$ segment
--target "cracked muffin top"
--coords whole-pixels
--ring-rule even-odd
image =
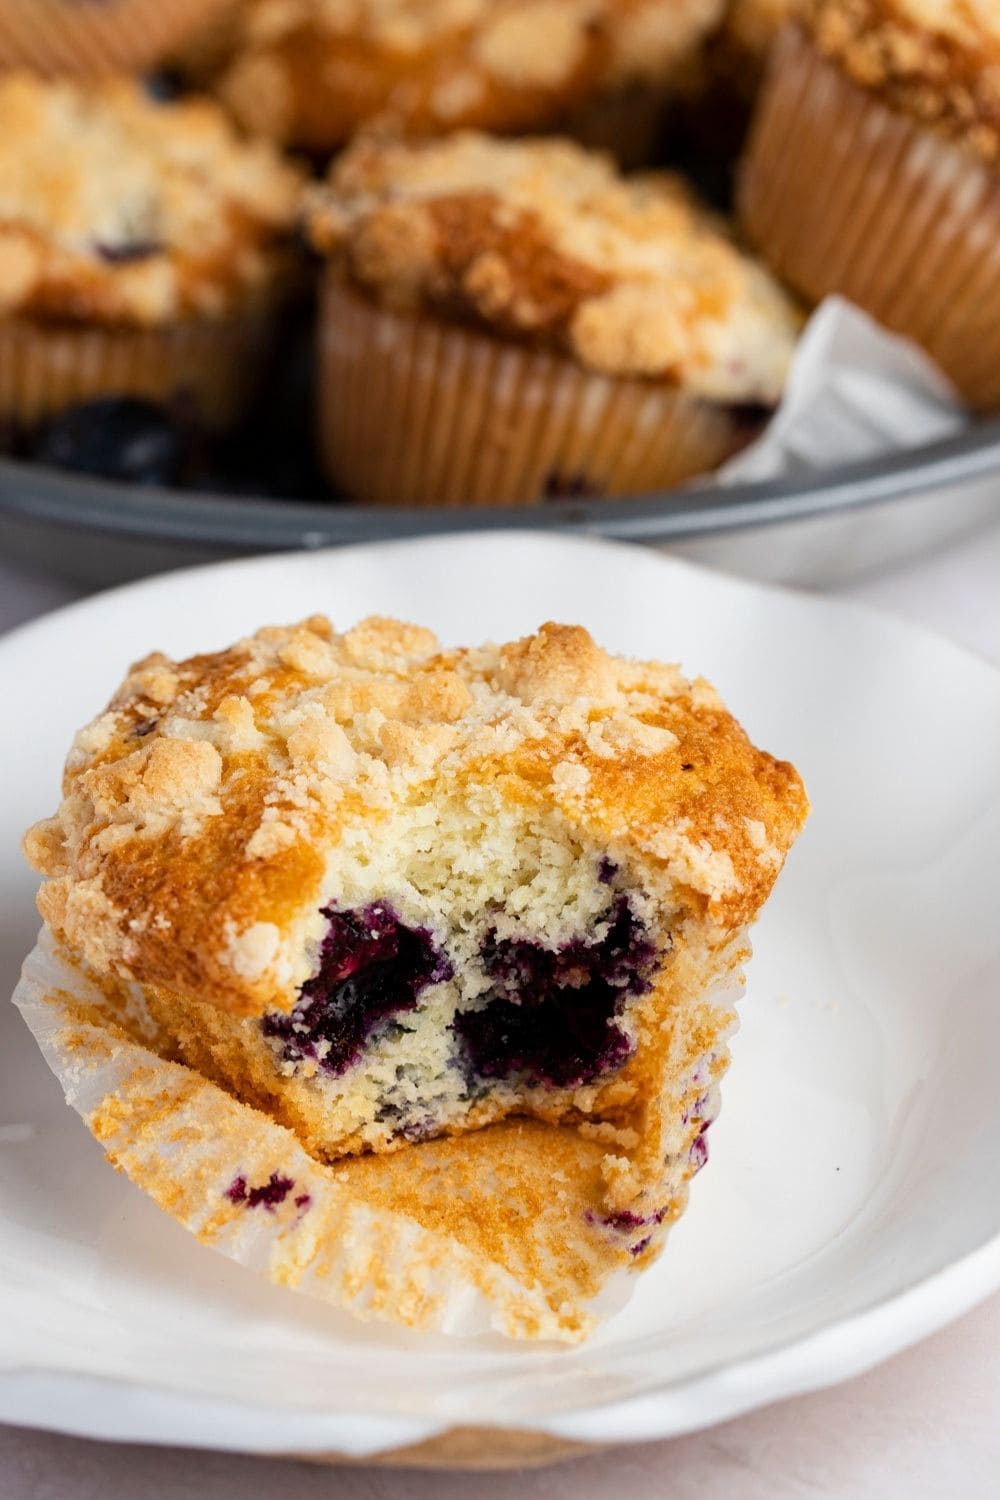
[[[854,81],[881,96],[885,101],[995,164],[1000,162],[1000,7],[995,0],[805,0],[805,18],[820,52],[836,60]]]
[[[244,142],[214,101],[155,102],[139,86],[124,80],[87,85],[44,81],[16,72],[0,80],[0,311],[47,319],[90,320],[149,325],[191,316],[220,316],[266,289],[287,263],[287,248],[298,208],[302,177],[267,144]]]
[[[666,379],[708,399],[773,404],[780,397],[800,322],[795,306],[765,269],[734,246],[718,221],[697,205],[679,180],[660,174],[623,177],[607,157],[561,140],[502,141],[472,132],[423,143],[361,138],[335,162],[326,185],[315,190],[307,214],[307,231],[315,249],[337,260],[354,283],[387,304],[401,309],[426,307],[446,317],[473,321],[506,337],[525,338],[563,350],[587,368],[608,374]]]
[[[719,19],[724,0],[254,0],[241,15],[232,60],[219,88],[243,123],[284,140],[323,150],[344,141],[361,124],[380,116],[421,134],[464,126],[503,131],[535,129],[597,93],[639,81],[661,82],[685,63]]]
[[[755,748],[705,680],[686,681],[677,667],[610,657],[579,627],[546,624],[535,635],[501,646],[444,651],[428,629],[374,617],[339,635],[318,616],[291,628],[267,628],[227,650],[178,662],[156,654],[135,665],[105,711],[78,734],[66,765],[61,810],[25,836],[27,858],[46,876],[38,904],[48,926],[99,972],[120,974],[244,1014],[289,1008],[310,972],[342,844],[358,859],[413,859],[396,840],[400,809],[436,810],[435,833],[418,851],[428,889],[438,889],[455,862],[479,862],[488,887],[491,832],[519,820],[546,844],[581,842],[621,868],[684,921],[724,934],[751,921],[768,894],[807,812],[806,794],[794,768]],[[481,832],[470,838],[465,819],[471,804],[481,805]]]

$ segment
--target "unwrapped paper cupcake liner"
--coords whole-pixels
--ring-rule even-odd
[[[388,310],[346,286],[335,270],[325,280],[320,318],[318,425],[320,454],[329,480],[353,497],[378,503],[471,506],[530,504],[552,497],[633,494],[677,484],[718,465],[744,445],[753,430],[728,408],[696,398],[663,382],[610,377],[586,371],[570,359],[430,317]]]
[[[866,309],[888,329],[910,336],[928,350],[971,404],[984,409],[1000,407],[1000,173],[856,85],[814,48],[798,28],[785,30],[774,52],[740,178],[738,201],[743,230],[775,271],[811,301],[836,291]]]
[[[99,979],[74,962],[45,930],[24,968],[14,998],[66,1095],[114,1165],[203,1243],[280,1285],[369,1317],[460,1336],[495,1331],[513,1337],[577,1342],[626,1301],[635,1280],[623,1266],[644,1263],[646,1243],[666,1216],[645,1227],[635,1214],[610,1216],[603,1209],[601,1167],[607,1147],[585,1130],[517,1118],[468,1135],[413,1144],[387,1155],[347,1158],[326,1166],[307,1154],[292,1131],[170,1058],[168,1040],[159,1033],[137,987]],[[705,1161],[705,1131],[718,1107],[717,1079],[724,1070],[742,974],[733,962],[706,1000],[718,1009],[718,1030],[711,1052],[694,1058],[688,1085],[700,1098],[673,1130],[684,1157],[667,1160],[664,1176],[674,1175],[674,1218],[686,1199],[688,1181]]]
[[[0,67],[24,67],[46,75],[92,76],[150,69],[171,55],[191,33],[204,26],[215,10],[223,10],[228,0],[89,0],[0,0]]]
[[[178,404],[209,430],[227,428],[242,415],[253,395],[274,333],[275,319],[271,311],[258,310],[218,320],[191,320],[153,328],[74,326],[14,317],[0,322],[0,422],[25,431],[70,406],[105,396],[137,397],[168,405]]]

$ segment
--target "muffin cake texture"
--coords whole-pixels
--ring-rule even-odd
[[[567,123],[580,109],[591,136],[600,126],[594,106],[608,100],[620,131],[637,122],[636,112],[622,109],[625,101],[638,103],[640,120],[649,119],[648,101],[679,71],[720,16],[723,0],[346,0],[252,0],[239,14],[231,61],[219,80],[220,93],[244,125],[298,146],[324,153],[344,143],[359,127],[377,119],[414,134],[436,134],[464,126],[509,134]]]
[[[354,496],[385,502],[454,504],[529,503],[549,495],[635,492],[677,481],[716,465],[740,446],[780,396],[798,330],[798,312],[768,273],[738,250],[677,179],[661,175],[621,176],[608,158],[560,140],[501,141],[470,132],[423,143],[360,138],[338,160],[307,214],[309,240],[327,258],[319,333],[319,444],[330,479]]]
[[[373,617],[339,636],[322,617],[265,630],[225,651],[180,662],[153,655],[135,666],[105,712],[76,736],[58,815],[28,832],[25,852],[44,876],[38,905],[65,958],[91,974],[86,1000],[49,994],[62,1019],[46,1024],[78,1082],[97,1027],[101,1067],[141,1043],[144,1059],[84,1111],[112,1158],[173,1212],[211,1239],[246,1221],[298,1233],[324,1187],[416,1224],[451,1256],[534,1289],[531,1332],[576,1338],[590,1323],[582,1311],[615,1269],[647,1264],[685,1204],[690,1179],[704,1162],[750,924],[769,892],[808,809],[796,770],[754,747],[705,681],[688,682],[676,667],[609,657],[581,627],[551,625],[505,646],[447,651],[423,628]],[[411,1264],[380,1312],[411,1322],[419,1266]],[[335,1299],[355,1304],[373,1246],[355,1256],[352,1295],[338,1279]],[[337,1261],[337,1218],[312,1253]],[[250,1145],[270,1132],[263,1158]]]
[[[226,425],[238,414],[246,399],[291,273],[291,247],[302,177],[268,146],[242,140],[214,101],[156,103],[136,84],[122,80],[87,85],[45,81],[15,72],[0,79],[0,419],[25,429],[72,404],[103,396],[138,396],[166,404],[182,398],[194,417],[211,427]]]
[[[166,59],[192,35],[224,11],[230,0],[88,0],[0,0],[0,68],[26,67],[40,74],[90,76],[151,69]]]
[[[1000,9],[989,0],[806,0],[799,22],[782,38],[773,60],[743,167],[739,196],[741,219],[748,235],[777,272],[811,301],[837,291],[857,302],[891,329],[916,339],[935,357],[972,405],[990,410],[1000,405],[1000,306],[994,248],[1000,238]]]

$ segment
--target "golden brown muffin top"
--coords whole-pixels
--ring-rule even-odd
[[[268,145],[243,141],[214,101],[155,102],[137,85],[123,79],[87,85],[45,81],[17,72],[0,79],[0,311],[40,317],[152,325],[189,316],[218,317],[267,286],[280,266],[299,205],[302,177]]]
[[[995,0],[808,0],[807,22],[820,52],[837,61],[854,81],[882,97],[892,107],[897,108],[991,162],[1000,162],[1000,7]]]
[[[696,394],[721,401],[775,403],[780,396],[799,326],[798,311],[765,269],[734,246],[718,221],[697,205],[677,179],[660,174],[623,177],[607,157],[552,138],[509,142],[466,131],[429,143],[359,139],[336,161],[325,186],[316,190],[306,221],[314,247],[333,257],[354,282],[388,305],[403,309],[426,307],[446,317],[470,320],[508,337],[527,339],[563,350],[589,369],[617,376],[643,376],[670,381]]]
[[[425,628],[373,617],[338,636],[322,616],[293,627],[264,629],[224,651],[177,662],[156,654],[135,665],[105,711],[78,734],[67,762],[60,811],[25,835],[26,856],[46,877],[38,902],[48,926],[99,972],[119,974],[245,1013],[290,1006],[311,968],[316,915],[335,894],[324,888],[326,865],[344,838],[378,841],[396,811],[413,803],[462,805],[485,787],[500,808],[525,810],[631,869],[653,897],[722,936],[750,921],[766,898],[808,808],[795,768],[756,749],[704,680],[687,681],[676,667],[609,656],[579,627],[552,625],[510,645],[448,651]]]
[[[638,81],[660,82],[685,61],[719,19],[724,0],[254,0],[242,14],[233,60],[219,87],[241,121],[276,138],[322,150],[341,143],[361,124],[380,116],[419,134],[464,126],[503,131],[537,128],[599,92]]]

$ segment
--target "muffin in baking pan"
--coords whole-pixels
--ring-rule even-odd
[[[360,138],[339,158],[306,216],[310,242],[326,258],[319,332],[319,445],[329,478],[349,494],[380,502],[453,504],[532,503],[551,495],[636,492],[678,482],[720,463],[743,444],[780,397],[799,326],[798,310],[765,270],[739,251],[675,178],[658,175],[622,177],[606,157],[561,140],[502,141],[473,132],[425,143]]]
[[[24,431],[77,404],[108,397],[139,398],[166,406],[182,403],[188,419],[210,429],[227,427],[243,412],[267,351],[277,312],[294,279],[292,245],[302,180],[300,171],[281,159],[270,145],[243,141],[214,100],[157,103],[138,84],[122,79],[94,83],[48,82],[17,71],[0,78],[0,423]]]
[[[445,651],[427,630],[373,617],[341,635],[317,617],[297,627],[263,630],[226,651],[178,662],[154,655],[135,666],[105,712],[76,736],[58,815],[27,834],[26,853],[45,876],[39,908],[64,953],[97,977],[99,1000],[59,1000],[78,1082],[98,1027],[97,1062],[139,1035],[146,1060],[95,1108],[90,1122],[117,1162],[184,1220],[223,1229],[264,1208],[297,1233],[328,1184],[377,1209],[411,1216],[440,1246],[544,1291],[546,1318],[524,1331],[576,1338],[589,1324],[580,1311],[615,1269],[645,1266],[658,1252],[705,1157],[751,923],[768,894],[808,810],[796,770],[754,747],[707,683],[660,664],[609,657],[582,628],[552,625],[505,646]],[[415,1250],[378,1310],[410,1322],[422,1270]],[[325,1294],[352,1304],[377,1228],[353,1225],[354,1281],[327,1285]],[[250,1160],[264,1120],[285,1127],[286,1157]],[[347,1223],[326,1223],[317,1253],[334,1265]],[[544,1268],[539,1259],[550,1240],[562,1248]]]
[[[634,160],[655,134],[659,103],[722,14],[722,0],[441,0],[357,0],[335,7],[318,0],[251,0],[238,12],[228,65],[223,67],[217,88],[239,119],[253,130],[322,154],[341,145],[360,127],[376,119],[413,134],[435,134],[465,126],[508,134],[558,126],[571,132],[575,120],[590,142],[616,148]]]
[[[808,0],[799,23],[784,34],[775,50],[742,169],[738,203],[743,229],[775,271],[810,301],[838,291],[861,305],[888,328],[914,338],[930,352],[972,405],[987,409],[1000,406],[1000,289],[995,266],[1000,217],[1000,9],[990,0]]]

